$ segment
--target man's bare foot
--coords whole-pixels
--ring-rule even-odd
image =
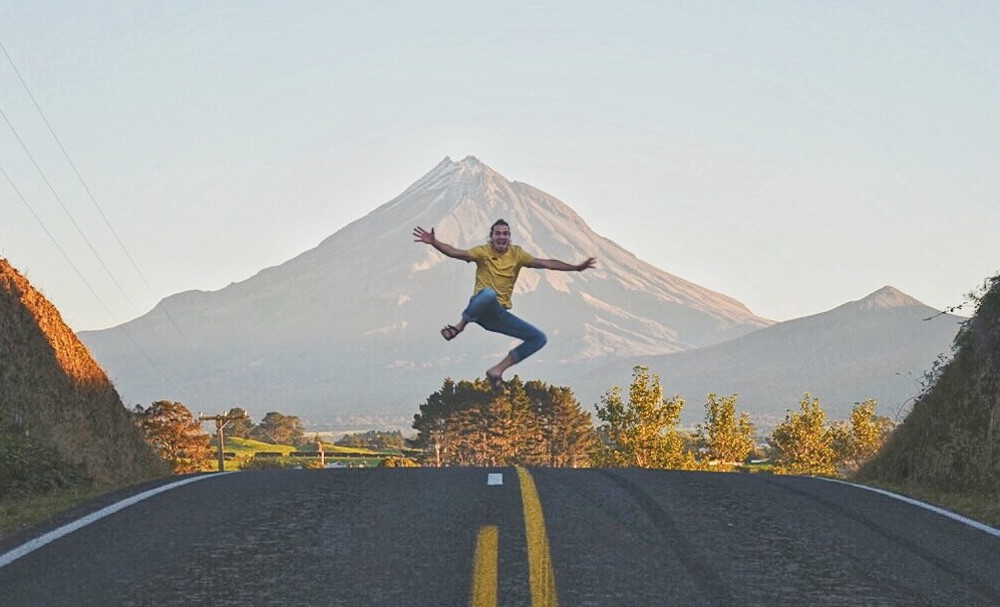
[[[503,389],[503,380],[501,375],[493,375],[487,371],[486,376],[490,383],[495,393],[501,393]]]

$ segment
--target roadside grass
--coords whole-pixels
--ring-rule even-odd
[[[0,539],[7,538],[20,531],[72,508],[90,499],[97,497],[115,489],[115,487],[99,487],[91,486],[58,489],[40,495],[12,496],[0,500]]]
[[[983,493],[965,492],[949,492],[920,486],[896,484],[866,480],[856,482],[902,495],[942,508],[1000,530],[1000,496]]]
[[[992,495],[984,493],[947,491],[915,485],[907,485],[888,483],[865,478],[860,479],[849,477],[838,477],[856,484],[881,489],[933,505],[1000,530],[1000,495]],[[774,468],[770,463],[755,463],[744,466],[743,471],[754,473],[773,473]]]

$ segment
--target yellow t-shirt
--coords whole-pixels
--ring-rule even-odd
[[[504,308],[508,309],[512,308],[511,297],[520,269],[535,259],[533,256],[524,251],[520,246],[508,245],[507,251],[500,255],[488,244],[474,247],[468,251],[472,260],[477,266],[475,281],[474,294],[486,287],[491,287],[498,293],[498,301]]]

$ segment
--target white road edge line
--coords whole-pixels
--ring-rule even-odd
[[[996,537],[1000,538],[1000,530],[942,508],[882,489],[853,483],[837,479],[821,477],[814,477],[823,480],[843,484],[873,492],[899,500],[909,504],[917,506],[954,520]]]
[[[70,533],[130,506],[161,493],[184,485],[225,474],[229,474],[232,472],[224,472],[193,477],[157,487],[108,506],[33,539],[6,553],[0,555],[0,568],[2,568],[51,542],[56,540]]]

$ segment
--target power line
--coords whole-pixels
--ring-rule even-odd
[[[0,47],[44,123],[96,209],[118,244],[154,298],[159,298],[105,214],[42,110],[5,46],[0,41]],[[50,239],[79,277],[116,324],[120,325],[123,332],[135,349],[149,364],[175,391],[182,392],[176,385],[139,345],[130,333],[115,316],[108,306],[66,253],[7,173],[1,166],[0,171]],[[81,237],[122,295],[137,314],[139,311],[72,215],[29,150],[5,112],[0,107],[0,113],[23,150]],[[201,352],[194,347],[169,313],[163,309],[164,314],[176,332],[187,346],[201,360]]]
[[[18,197],[27,208],[43,230],[93,295],[114,321],[118,321],[107,305],[97,292],[72,261],[67,253],[60,245],[19,189],[1,164],[0,171]],[[182,392],[174,383],[137,343],[129,332],[122,327],[124,333],[136,350],[149,364],[152,368],[156,370],[171,387],[179,392]]]
[[[157,295],[105,214],[57,135],[45,115],[3,43],[0,41],[0,49],[5,55],[13,70],[42,120],[58,146],[67,162],[80,182],[84,190],[118,244],[152,295],[158,299]]]
[[[0,107],[0,116],[5,120],[14,136],[48,188],[79,234],[112,281],[137,314],[139,309],[132,301],[87,237],[70,212],[29,150],[5,112]]]
[[[0,172],[5,178],[18,197],[29,211],[52,242],[59,251],[70,266],[76,273],[113,320],[117,320],[112,312],[90,283],[87,280],[55,238],[18,188],[1,164],[0,167]]]
[[[148,280],[123,242],[94,196],[75,164],[48,120],[26,82],[22,76],[6,47],[0,41],[0,47],[25,91],[32,102],[36,110],[55,141],[67,162],[80,182],[85,192],[103,220],[105,224],[114,237],[119,246],[143,282],[150,293],[157,301],[163,299],[155,291]],[[194,346],[181,329],[173,317],[165,308],[163,313],[175,331],[181,338],[190,350],[194,352],[201,362],[206,362],[202,359],[200,350]],[[125,293],[112,275],[112,279],[119,288],[119,289],[135,310],[138,314],[138,310]],[[106,271],[111,275],[110,271],[104,266]],[[21,146],[24,147],[23,141]],[[14,126],[11,126],[12,131]],[[94,247],[91,247],[92,252]],[[95,250],[95,256],[97,255]]]

